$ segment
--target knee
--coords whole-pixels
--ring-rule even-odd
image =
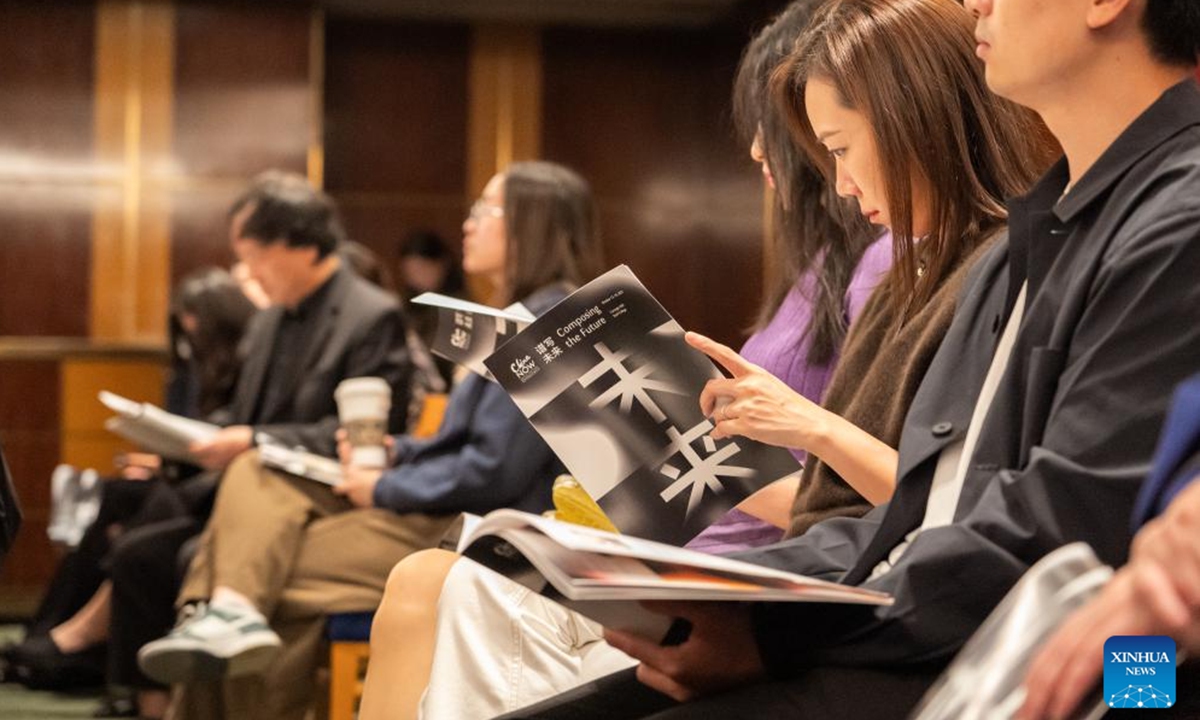
[[[455,553],[439,550],[427,550],[414,553],[395,565],[388,578],[384,596],[373,623],[372,638],[376,637],[380,629],[392,627],[401,627],[410,622],[415,622],[435,614],[444,579],[458,557]]]
[[[393,567],[388,579],[384,599],[385,603],[416,609],[435,606],[445,579],[453,564],[460,558],[457,554],[447,551],[434,549],[416,552],[410,555]]]

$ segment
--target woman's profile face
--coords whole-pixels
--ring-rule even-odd
[[[497,174],[488,183],[481,196],[472,207],[470,214],[463,224],[463,269],[468,274],[488,276],[496,285],[502,285],[507,265],[507,243],[504,213],[504,174]]]
[[[847,107],[842,103],[835,87],[827,81],[811,77],[806,86],[805,103],[809,121],[818,140],[828,151],[836,164],[836,191],[840,196],[855,198],[861,213],[872,223],[892,229],[893,216],[874,132],[864,113]],[[924,237],[930,230],[928,185],[922,179],[913,179],[911,192],[912,204],[911,213],[913,238]]]
[[[836,168],[835,189],[840,196],[855,198],[861,213],[872,223],[891,228],[891,216],[879,158],[873,132],[864,114],[844,106],[832,84],[817,78],[811,78],[806,85],[805,104],[810,124],[817,139],[833,158]]]

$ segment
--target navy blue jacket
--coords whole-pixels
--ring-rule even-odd
[[[424,440],[405,436],[396,437],[397,465],[385,472],[374,489],[374,505],[400,512],[448,513],[463,512],[482,514],[502,507],[537,512],[550,508],[552,479],[566,469],[498,383],[473,374],[452,390],[443,421],[435,436]],[[534,315],[543,313],[567,295],[566,288],[557,285],[541,289],[523,302]]]
[[[1191,482],[1200,478],[1200,375],[1196,375],[1179,387],[1173,399],[1172,406],[1159,441],[1152,470],[1141,489],[1134,512],[1133,525],[1135,530],[1164,511],[1173,499]]]

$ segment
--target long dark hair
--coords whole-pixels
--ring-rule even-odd
[[[173,373],[189,367],[196,373],[198,395],[197,403],[201,416],[207,415],[230,402],[241,365],[238,353],[238,347],[250,318],[257,310],[246,297],[235,279],[225,270],[213,267],[199,270],[188,275],[180,283],[173,297],[170,316],[171,345]],[[195,318],[195,332],[186,332],[181,318],[185,314]]]
[[[768,89],[771,72],[788,56],[822,0],[796,0],[764,27],[747,47],[740,62],[733,90],[733,116],[741,139],[747,148],[757,139],[775,180],[774,209],[775,228],[771,238],[771,255],[776,261],[770,265],[755,329],[760,330],[769,323],[792,288],[805,273],[811,272],[814,282],[810,322],[801,337],[809,340],[808,362],[821,364],[830,362],[838,352],[847,330],[844,297],[864,252],[879,234],[826,183],[823,173],[798,149],[789,133],[786,118],[770,100]]]
[[[512,163],[504,172],[504,218],[507,241],[507,261],[504,305],[519,300],[548,284],[561,281],[576,287],[594,278],[603,269],[598,224],[593,197],[589,184],[575,172],[561,165],[540,160]]]
[[[969,13],[955,0],[831,0],[822,6],[794,51],[772,76],[772,93],[784,111],[791,130],[812,161],[833,178],[834,168],[828,152],[817,140],[804,108],[805,88],[810,77],[831,83],[844,106],[863,113],[872,129],[888,198],[894,244],[893,265],[887,281],[906,319],[922,308],[957,262],[1007,221],[1004,199],[1025,191],[1058,153],[1056,145],[1036,114],[993,94],[986,86],[982,64],[975,56],[974,23]],[[928,184],[932,227],[917,247],[913,237],[912,184],[915,179]]]

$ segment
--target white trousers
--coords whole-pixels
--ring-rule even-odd
[[[634,659],[603,642],[601,626],[474,562],[463,559],[455,563],[447,577],[438,604],[436,645],[431,675],[420,709],[421,720],[466,720],[490,718],[533,704],[596,678],[637,664]]]

